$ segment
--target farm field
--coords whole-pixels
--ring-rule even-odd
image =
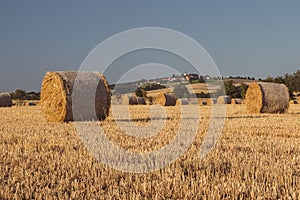
[[[203,160],[198,157],[199,150],[210,121],[211,106],[200,106],[200,124],[196,119],[194,125],[199,127],[196,138],[188,150],[174,162],[162,169],[146,173],[130,173],[116,170],[109,167],[96,160],[85,147],[79,137],[74,123],[47,123],[39,106],[25,107],[0,108],[0,162],[0,199],[129,199],[280,199],[300,199],[300,105],[291,105],[287,114],[248,114],[245,105],[228,105],[224,128],[216,146]],[[135,138],[124,133],[116,126],[115,119],[111,116],[99,123],[111,141],[127,150],[141,152],[159,149],[168,143],[176,134],[180,121],[180,107],[166,107],[167,118],[161,131],[151,138]],[[130,106],[130,115],[136,125],[144,126],[149,123],[149,106]],[[198,105],[189,105],[188,109],[195,109]]]

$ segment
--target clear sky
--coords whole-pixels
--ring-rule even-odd
[[[193,38],[207,50],[218,66],[223,76],[236,75],[249,76],[259,78],[264,78],[269,75],[273,76],[296,72],[300,67],[300,1],[280,1],[274,0],[258,1],[178,1],[174,0],[166,1],[51,1],[29,1],[0,0],[0,91],[13,91],[18,88],[28,91],[39,91],[42,79],[46,71],[65,70],[77,70],[87,55],[97,44],[116,33],[138,27],[164,27],[179,31]]]

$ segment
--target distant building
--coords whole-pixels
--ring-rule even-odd
[[[190,81],[199,80],[199,75],[197,74],[185,74],[185,76],[186,80],[192,82]]]

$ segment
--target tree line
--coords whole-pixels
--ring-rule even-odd
[[[10,93],[11,96],[13,100],[39,100],[40,98],[40,92],[36,93],[38,92],[32,92],[26,93],[24,90],[18,89],[14,92]]]

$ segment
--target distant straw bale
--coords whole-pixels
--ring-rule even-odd
[[[212,105],[216,104],[217,103],[217,99],[215,98],[206,98],[206,101],[207,105],[211,106]]]
[[[176,100],[176,105],[188,105],[189,104],[189,100],[186,98],[181,98]]]
[[[146,105],[146,101],[144,97],[137,97],[137,101],[139,105]]]
[[[207,101],[203,99],[199,99],[198,102],[199,105],[202,106],[207,105]]]
[[[229,96],[219,96],[217,100],[217,104],[231,104],[231,97]]]
[[[55,122],[89,120],[103,120],[108,116],[111,102],[111,94],[106,80],[104,76],[98,72],[87,72],[65,71],[58,72],[47,72],[43,80],[41,90],[41,106],[46,119],[50,122]],[[72,99],[73,89],[76,80],[76,92],[75,90],[76,99]],[[74,105],[77,109],[73,110]]]
[[[156,104],[158,104],[164,106],[175,106],[176,104],[176,97],[174,93],[161,93],[157,95],[156,100]]]
[[[243,99],[238,98],[234,98],[232,99],[231,100],[231,104],[242,104],[243,103]]]
[[[259,83],[252,83],[250,84],[246,94],[246,102],[248,111],[252,113],[283,113],[287,111],[289,107],[289,95],[288,88],[283,84],[267,83],[261,82],[257,82]]]
[[[12,105],[12,99],[10,94],[6,92],[4,93],[0,93],[0,107],[11,107]]]
[[[138,105],[138,99],[136,95],[135,94],[132,94],[128,95],[123,95],[122,98],[123,105]]]
[[[289,104],[298,104],[298,101],[296,100],[291,100],[290,99]]]
[[[26,106],[36,106],[37,104],[37,103],[32,101],[28,101],[27,103],[26,101]]]

